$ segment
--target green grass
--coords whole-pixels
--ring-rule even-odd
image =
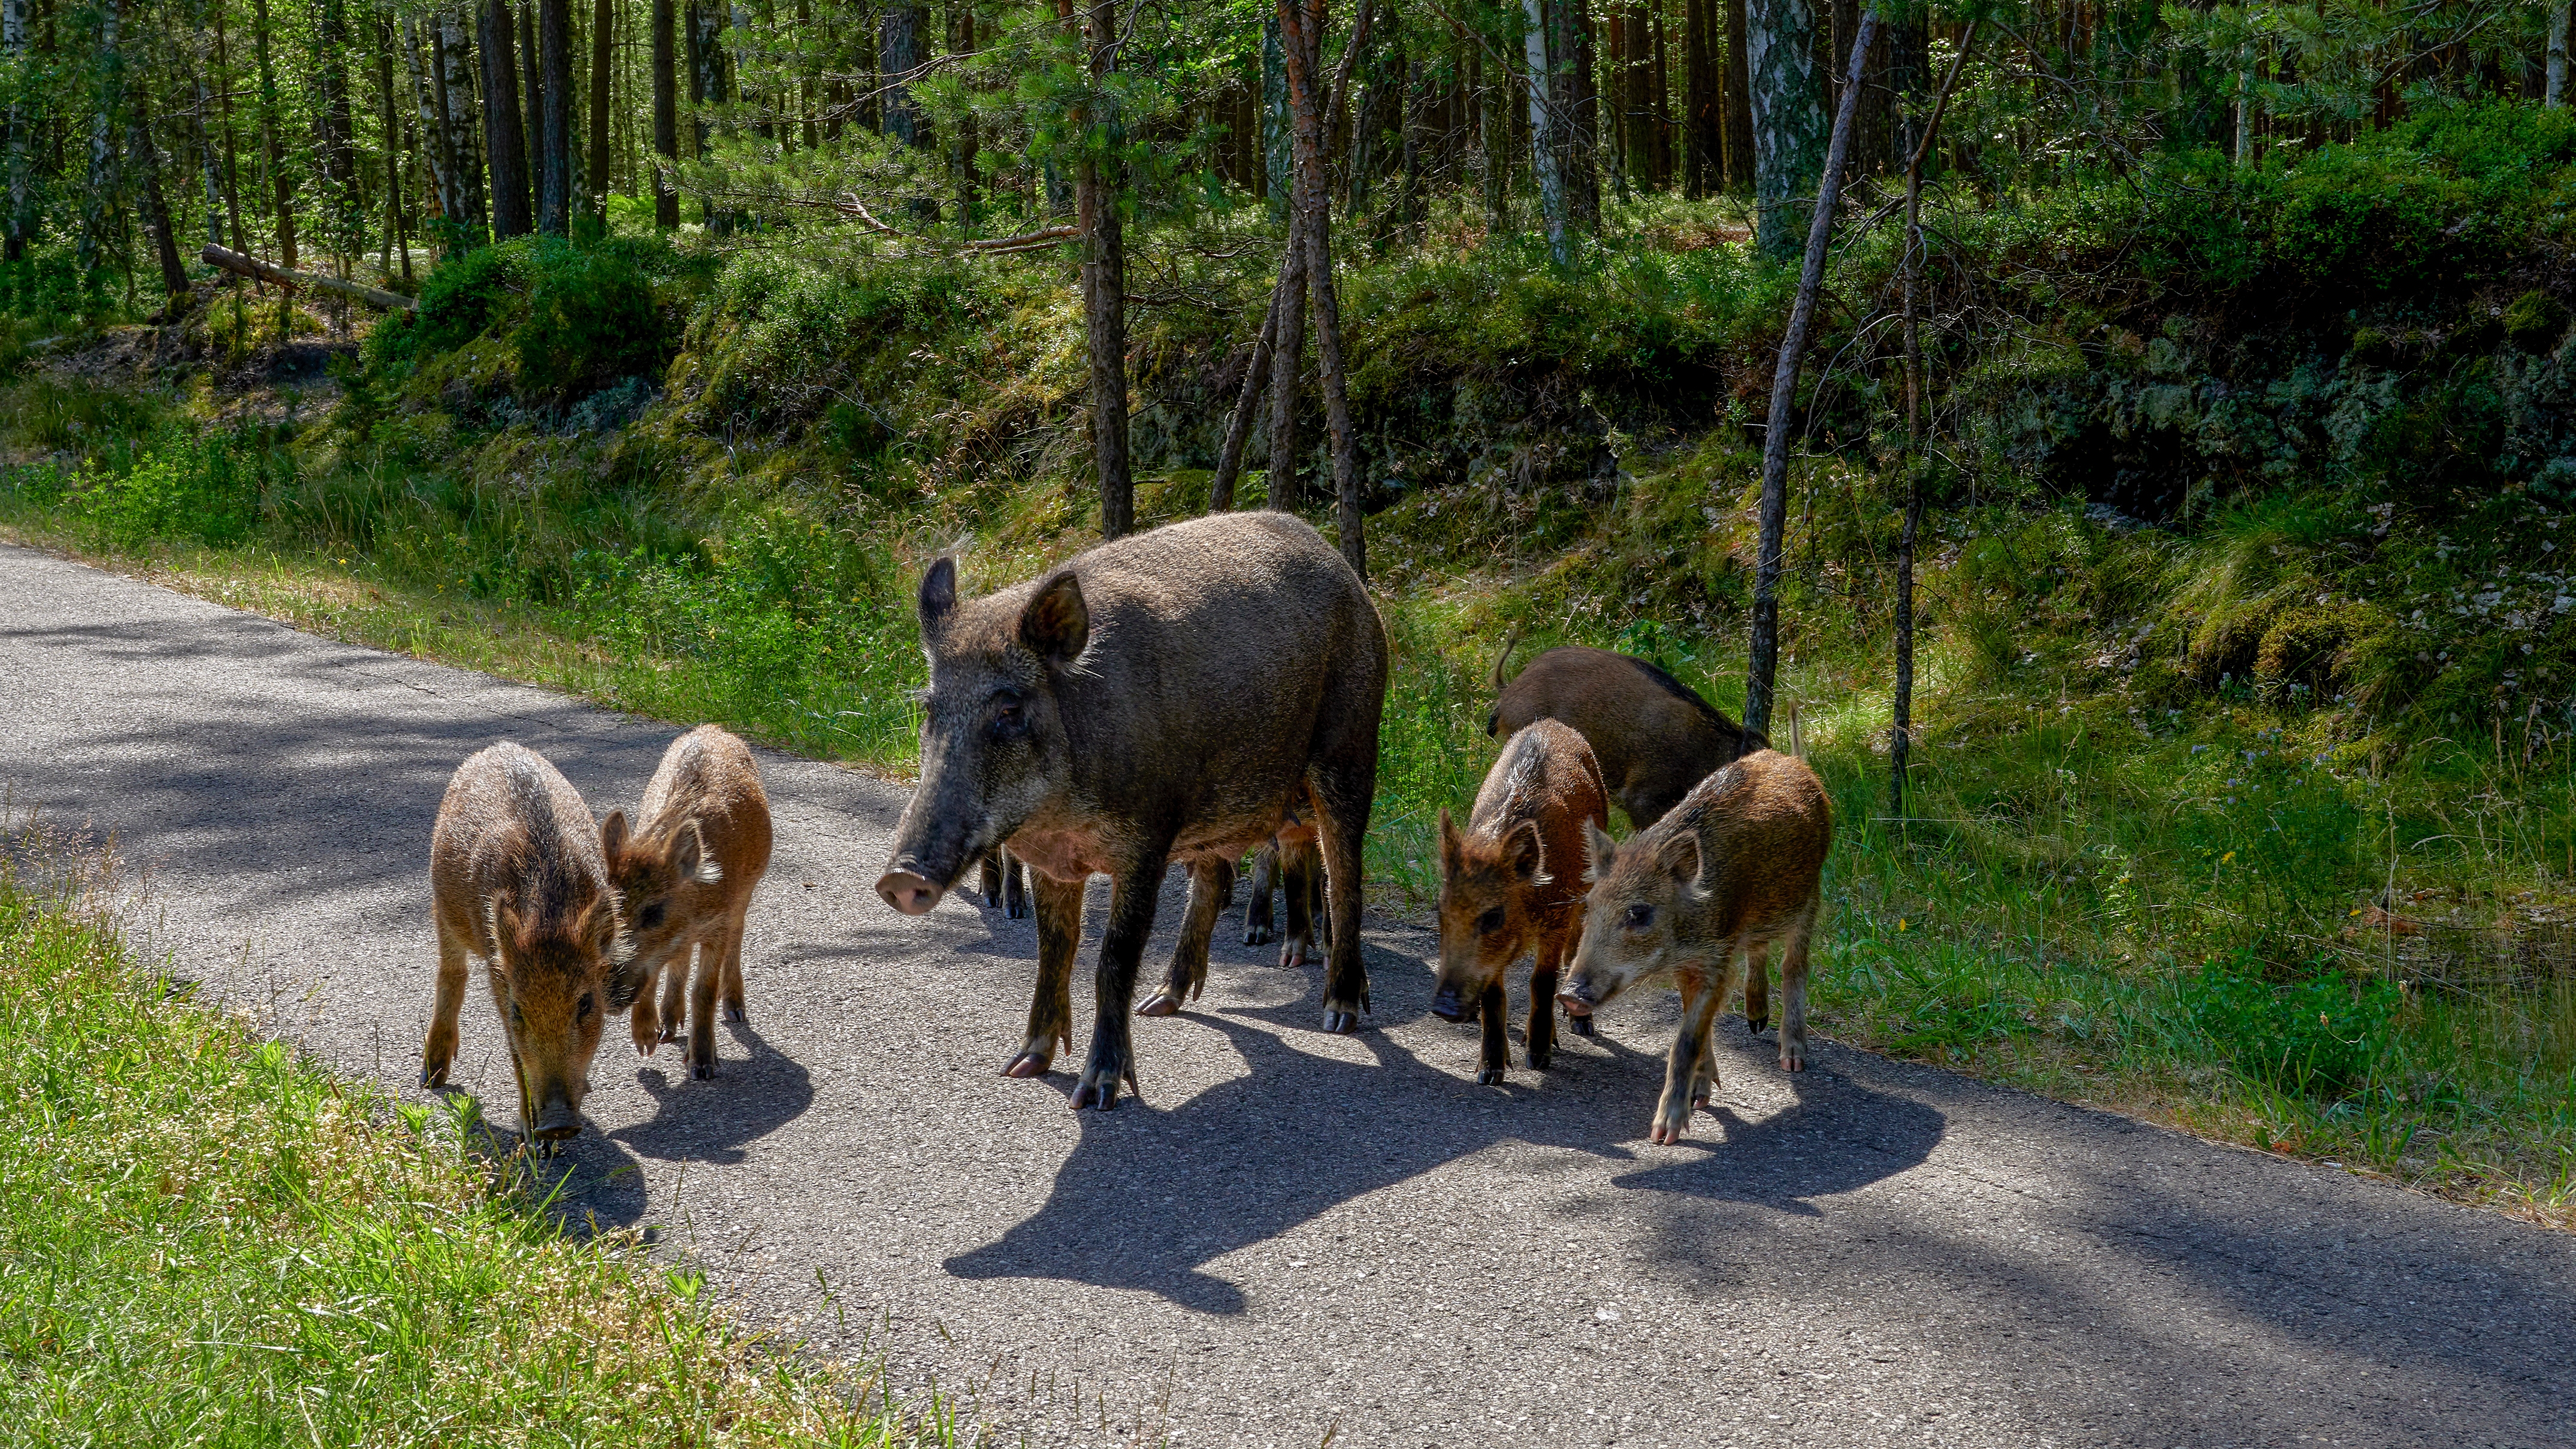
[[[38,880],[0,863],[0,1109],[11,1125],[0,1144],[0,1438],[23,1444],[814,1444],[886,1446],[941,1441],[934,1428],[892,1411],[874,1377],[804,1364],[789,1347],[746,1334],[705,1303],[694,1271],[656,1266],[624,1239],[575,1240],[469,1144],[484,1140],[472,1124],[341,1079],[222,1013],[187,1002],[184,985],[130,957],[93,889]]]

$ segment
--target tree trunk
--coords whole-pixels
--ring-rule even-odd
[[[1281,271],[1226,427],[1217,469],[1211,481],[1209,513],[1232,510],[1244,452],[1264,387],[1270,378],[1283,305],[1303,267],[1299,248],[1292,242],[1285,250]]]
[[[0,240],[0,256],[11,262],[22,261],[35,229],[31,180],[32,133],[34,129],[21,100],[21,87],[13,87],[6,120],[7,166],[7,210],[4,240]],[[28,47],[27,23],[30,0],[0,0],[0,51],[4,51],[13,74],[24,77]]]
[[[1559,139],[1561,109],[1557,104],[1550,55],[1550,31],[1547,0],[1523,0],[1525,26],[1524,31],[1532,162],[1540,196],[1542,218],[1552,260],[1561,267],[1571,263],[1571,251],[1567,233],[1567,207],[1560,161],[1563,148]]]
[[[76,254],[77,270],[85,278],[100,264],[99,250],[106,238],[109,214],[117,198],[119,181],[114,129],[123,87],[122,64],[119,50],[120,0],[107,0],[101,9],[96,89],[91,121],[81,227]]]
[[[1846,87],[1837,114],[1809,230],[1801,279],[1778,357],[1766,431],[1760,503],[1760,534],[1752,624],[1745,729],[1767,734],[1773,701],[1778,643],[1778,596],[1785,517],[1787,464],[1796,381],[1809,337],[1832,232],[1842,169],[1847,160],[1864,67],[1879,22],[1875,5],[1864,11],[1857,27]]]
[[[1784,260],[1796,254],[1798,232],[1806,219],[1797,202],[1817,185],[1826,137],[1812,58],[1813,14],[1808,0],[1751,0],[1748,18],[1748,67],[1753,117],[1758,249],[1772,258]]]
[[[316,75],[321,100],[320,147],[330,218],[328,244],[343,260],[360,248],[362,216],[354,121],[349,90],[348,63],[353,47],[346,16],[346,0],[322,0],[317,18]]]
[[[604,224],[613,163],[611,136],[613,57],[612,41],[615,22],[614,0],[593,0],[590,78],[588,191],[587,208],[592,216]]]
[[[1900,821],[1906,818],[1915,659],[1914,578],[1915,552],[1924,505],[1922,474],[1925,458],[1925,376],[1919,329],[1923,242],[1919,218],[1922,169],[1949,97],[1965,65],[1977,28],[1973,20],[1963,35],[1922,132],[1911,147],[1906,172],[1901,296],[1905,369],[1904,405],[1908,440],[1908,494],[1897,553],[1896,649],[1891,742],[1890,815]]]
[[[415,95],[420,150],[429,168],[429,197],[436,204],[438,241],[442,254],[451,248],[444,233],[455,215],[454,163],[446,148],[447,131],[440,114],[436,93],[435,24],[406,21],[406,59],[411,71]],[[424,30],[429,38],[424,55]]]
[[[1723,71],[1724,93],[1720,102],[1724,184],[1728,191],[1738,194],[1750,193],[1755,187],[1755,144],[1751,102],[1748,0],[1723,0],[1727,40]],[[1705,0],[1714,7],[1720,0]]]
[[[515,7],[515,25],[521,82],[522,127],[525,150],[525,174],[531,194],[530,221],[533,230],[541,210],[541,192],[546,146],[544,137],[543,78],[540,46],[537,39],[535,0],[521,0]]]
[[[540,231],[560,237],[569,235],[573,202],[572,147],[572,46],[570,0],[537,0],[541,85],[541,162],[538,180],[537,224]]]
[[[526,169],[527,145],[523,132],[513,18],[505,0],[483,0],[477,11],[485,143],[492,195],[492,229],[497,240],[526,234],[533,229],[532,194]]]
[[[448,151],[455,161],[457,198],[462,209],[458,219],[466,230],[459,244],[469,247],[481,244],[485,228],[485,191],[475,98],[476,85],[462,12],[452,8],[438,15],[441,98],[449,131]]]
[[[956,121],[949,149],[949,162],[956,189],[960,225],[974,226],[982,201],[977,170],[979,162],[979,137],[977,119],[971,110]],[[951,54],[973,56],[978,50],[975,9],[967,0],[950,0],[947,26]]]
[[[1337,517],[1342,555],[1363,581],[1367,576],[1362,499],[1356,465],[1354,432],[1348,402],[1330,246],[1329,180],[1325,162],[1326,137],[1319,84],[1321,41],[1327,15],[1327,0],[1278,0],[1295,135],[1298,182],[1296,202],[1300,214],[1306,284],[1317,335],[1337,498]],[[1355,32],[1353,46],[1364,43]]]
[[[127,158],[142,171],[142,214],[155,248],[160,277],[166,295],[176,300],[189,294],[189,285],[162,184],[160,158],[151,135],[147,96],[143,87],[137,84],[128,112]]]
[[[652,129],[654,153],[668,163],[678,158],[674,19],[673,0],[652,0]],[[664,231],[674,230],[680,222],[677,188],[668,172],[657,166],[654,186],[656,227]]]
[[[2553,109],[2566,104],[2565,92],[2568,64],[2568,43],[2571,13],[2570,0],[2555,0],[2550,9],[2547,42],[2544,105]]]
[[[1076,169],[1076,210],[1084,247],[1082,285],[1089,366],[1090,422],[1104,538],[1115,539],[1133,529],[1133,486],[1129,460],[1124,315],[1123,220],[1120,213],[1120,167],[1113,155],[1118,128],[1105,91],[1115,67],[1118,13],[1113,0],[1100,0],[1082,16],[1081,34],[1087,51],[1090,89],[1081,118],[1081,146]],[[1071,22],[1071,0],[1059,0],[1059,16]]]
[[[922,39],[925,17],[921,7],[904,0],[886,5],[879,15],[878,64],[884,76],[879,97],[885,134],[907,147],[920,147],[927,138],[910,88],[924,59]]]
[[[1600,223],[1597,104],[1594,57],[1587,0],[1548,0],[1556,33],[1551,45],[1552,74],[1551,93],[1560,103],[1562,174],[1568,227],[1583,235],[1598,234]]]
[[[1262,62],[1261,139],[1268,205],[1274,220],[1286,222],[1292,218],[1293,168],[1293,143],[1288,113],[1286,72],[1278,20],[1275,14],[1262,18]]]

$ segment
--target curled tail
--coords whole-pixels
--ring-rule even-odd
[[[1489,736],[1497,734],[1500,715],[1499,695],[1506,683],[1504,671],[1521,631],[1519,625],[1515,623],[1491,671],[1490,686],[1497,699],[1489,709],[1484,728]]]

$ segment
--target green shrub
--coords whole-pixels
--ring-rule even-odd
[[[2303,685],[2324,695],[2350,682],[2356,647],[2389,626],[2385,613],[2352,601],[2318,604],[2300,605],[2281,612],[2262,635],[2252,663],[2255,677],[2266,682]]]
[[[520,396],[531,401],[558,402],[630,377],[657,371],[668,361],[668,339],[640,253],[657,248],[656,244],[621,239],[585,249],[547,238],[529,253],[531,280],[524,319],[513,332]]]
[[[92,457],[68,489],[81,514],[110,544],[127,549],[156,538],[189,539],[218,546],[246,539],[261,521],[264,490],[282,459],[234,434],[205,437],[171,437],[152,445]]]
[[[2397,986],[2379,978],[2356,979],[2339,970],[2277,987],[2238,963],[2213,963],[2182,982],[2182,1002],[2192,1022],[2239,1072],[2280,1091],[2332,1100],[2358,1092],[2388,1043],[2401,1000]]]

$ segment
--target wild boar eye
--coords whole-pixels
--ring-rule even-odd
[[[1502,930],[1505,922],[1505,911],[1500,907],[1495,907],[1484,913],[1477,922],[1477,930],[1482,934],[1492,934]]]
[[[995,712],[989,727],[990,736],[996,740],[1010,740],[1023,737],[1028,733],[1024,708],[1016,703],[1001,705]]]
[[[1625,913],[1625,923],[1629,930],[1643,930],[1651,924],[1654,914],[1654,908],[1651,904],[1637,903],[1629,906]]]
[[[525,1022],[523,1010],[515,1001],[511,1003],[509,1013],[512,1024],[518,1026],[524,1026]]]
[[[595,1013],[596,1009],[595,997],[586,994],[580,999],[577,1009],[577,1019],[586,1021]]]
[[[639,912],[637,923],[640,928],[650,930],[658,928],[665,918],[667,911],[665,903],[656,901],[647,905]]]

